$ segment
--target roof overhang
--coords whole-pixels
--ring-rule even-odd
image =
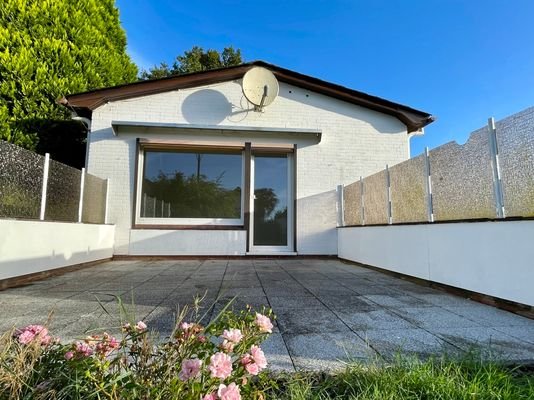
[[[409,133],[420,129],[436,120],[431,114],[374,96],[286,69],[261,61],[255,61],[236,66],[193,73],[152,80],[143,81],[76,94],[68,95],[58,100],[60,104],[75,110],[77,114],[83,117],[90,117],[93,110],[108,102],[155,94],[168,91],[207,85],[241,78],[247,71],[255,66],[261,66],[267,68],[282,82],[376,111],[396,117],[406,125]]]
[[[199,131],[211,134],[220,134],[224,135],[228,134],[245,133],[256,133],[278,135],[297,135],[316,140],[320,143],[322,135],[322,131],[318,129],[286,128],[282,128],[243,126],[217,125],[184,124],[174,123],[161,123],[149,122],[127,121],[111,121],[113,133],[116,137],[120,133],[122,129],[131,131],[132,128],[143,129],[148,131],[156,129],[179,130],[183,133],[191,132],[192,133],[198,133]]]

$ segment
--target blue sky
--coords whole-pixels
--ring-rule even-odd
[[[461,0],[275,1],[240,1],[118,0],[117,4],[127,36],[130,55],[139,66],[147,68],[162,61],[172,62],[175,56],[196,45],[206,48],[220,49],[230,45],[241,49],[246,61],[259,59],[432,113],[439,119],[426,128],[425,136],[412,138],[412,156],[421,153],[426,145],[432,148],[452,140],[464,143],[470,132],[486,124],[488,117],[502,118],[534,104],[534,0]]]

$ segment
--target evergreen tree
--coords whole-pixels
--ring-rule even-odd
[[[240,49],[235,50],[232,46],[224,48],[222,52],[211,49],[206,50],[195,45],[191,50],[185,51],[183,55],[178,55],[172,67],[163,61],[159,66],[155,66],[148,71],[142,71],[139,78],[143,80],[152,79],[156,79],[170,76],[203,71],[231,66],[242,64],[243,62]]]
[[[135,81],[138,69],[126,53],[126,35],[120,24],[118,11],[113,0],[2,0],[0,7],[0,138],[34,150],[40,135],[57,128],[58,122],[70,119],[70,112],[55,102],[63,95]]]

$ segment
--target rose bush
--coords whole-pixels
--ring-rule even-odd
[[[260,313],[253,312],[251,308],[239,313],[224,311],[214,320],[205,326],[195,321],[179,321],[172,335],[166,341],[155,341],[146,324],[142,321],[122,324],[120,339],[106,332],[99,335],[92,335],[72,343],[62,343],[59,339],[52,337],[45,326],[31,325],[11,332],[3,336],[0,342],[0,398],[55,398],[170,399],[219,400],[264,399],[263,391],[269,387],[269,379],[264,372],[268,364],[260,345],[272,330],[272,312],[264,310]]]

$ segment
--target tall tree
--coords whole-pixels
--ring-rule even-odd
[[[222,52],[212,49],[205,50],[195,45],[191,50],[185,52],[181,55],[177,56],[172,66],[162,61],[159,66],[155,66],[147,71],[143,70],[140,75],[140,79],[144,80],[151,79],[156,79],[170,76],[202,71],[225,67],[242,64],[243,62],[240,49],[235,49],[231,46],[224,48]]]
[[[0,138],[35,150],[39,136],[57,128],[58,122],[70,119],[69,111],[55,103],[62,95],[135,81],[138,69],[126,53],[126,35],[120,24],[118,11],[113,0],[3,0],[0,9]]]

